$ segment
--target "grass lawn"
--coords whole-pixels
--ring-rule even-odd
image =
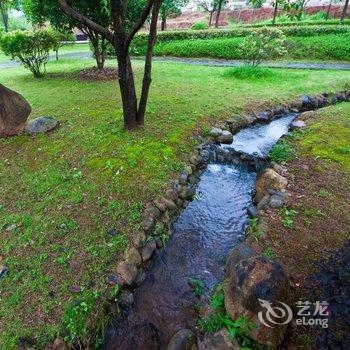
[[[309,126],[305,131],[295,133],[283,143],[294,148],[294,159],[288,164],[290,184],[290,190],[293,195],[288,210],[278,210],[268,216],[267,221],[270,229],[264,242],[257,243],[260,252],[268,252],[270,256],[277,257],[291,277],[294,284],[296,299],[315,301],[315,295],[310,296],[310,291],[317,294],[325,280],[310,287],[311,281],[307,279],[316,271],[315,262],[323,260],[329,255],[329,251],[341,248],[350,240],[350,199],[350,102],[324,108],[316,112],[313,118],[308,121]],[[318,331],[309,327],[290,329],[290,342],[299,348],[313,348],[312,344],[316,336],[326,330]],[[338,279],[333,276],[329,279],[332,283],[330,294],[334,293],[335,299],[327,302],[338,303],[338,309],[331,304],[332,312],[343,308],[345,302],[341,299],[348,297],[345,291],[341,293],[337,283],[345,285],[348,278],[348,268],[343,276]],[[346,322],[346,316],[342,317],[338,315],[334,316],[338,323],[329,331],[336,335],[333,339],[344,340],[343,347],[336,346],[334,342],[329,348],[346,348],[346,335],[349,331],[342,328]],[[340,262],[333,258],[329,265],[331,270],[339,269]],[[323,341],[328,338],[322,337]]]
[[[315,94],[319,92],[340,90],[349,85],[350,72],[336,71],[274,70],[272,75],[262,79],[245,80],[224,76],[224,68],[204,67],[165,63],[155,63],[145,130],[128,133],[123,130],[121,104],[117,82],[89,82],[76,79],[72,73],[94,63],[92,61],[62,60],[48,64],[49,75],[42,79],[35,79],[22,67],[0,70],[0,82],[23,94],[33,107],[31,118],[44,115],[55,115],[63,124],[57,131],[35,137],[20,136],[0,141],[0,228],[13,223],[17,227],[9,231],[1,229],[0,262],[9,268],[9,275],[0,281],[0,349],[16,349],[19,337],[34,337],[39,348],[62,331],[79,332],[75,316],[70,311],[75,300],[85,300],[88,306],[78,316],[84,318],[90,311],[90,305],[106,287],[106,274],[114,269],[118,260],[139,230],[141,212],[146,202],[158,195],[176,172],[182,170],[184,162],[195,143],[195,133],[205,126],[217,123],[235,114],[276,104],[304,93]],[[141,81],[142,63],[137,61],[134,65],[138,87]],[[81,292],[74,293],[67,290],[73,286],[81,286]],[[107,230],[113,228],[119,233],[113,237],[108,236]]]

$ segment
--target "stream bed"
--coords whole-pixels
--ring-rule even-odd
[[[224,274],[224,267],[227,256],[235,244],[243,240],[248,221],[247,208],[252,202],[257,172],[242,161],[237,164],[209,164],[201,177],[194,200],[188,206],[174,223],[168,243],[146,272],[145,280],[134,292],[134,303],[130,308],[122,310],[122,315],[110,326],[105,338],[104,349],[132,350],[147,350],[166,349],[171,337],[181,329],[194,329],[197,321],[196,304],[199,302],[187,280],[193,278],[202,281],[204,285],[204,293],[209,296],[213,287],[222,281]],[[222,147],[265,158],[269,151],[279,138],[288,132],[289,126],[297,114],[289,114],[272,121],[268,124],[258,124],[242,130],[234,136],[234,143]]]

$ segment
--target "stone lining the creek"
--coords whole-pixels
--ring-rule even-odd
[[[122,295],[128,295],[119,315],[113,321],[107,333],[103,349],[166,349],[171,337],[182,329],[191,329],[195,332],[196,313],[194,307],[198,301],[187,282],[190,276],[204,281],[205,293],[209,296],[211,287],[224,279],[224,267],[226,259],[232,247],[243,241],[248,218],[247,208],[251,207],[256,176],[267,168],[266,153],[262,152],[253,155],[227,147],[222,147],[216,142],[219,136],[200,137],[201,143],[191,156],[185,172],[181,173],[178,179],[172,182],[164,197],[158,198],[146,208],[143,217],[142,227],[124,261],[120,262],[114,274],[108,275],[108,283],[123,288]],[[229,120],[221,130],[234,134],[244,127],[274,121],[280,122],[287,116],[289,124],[300,112],[309,111],[339,102],[350,100],[350,91],[333,94],[321,94],[314,97],[302,96],[297,100],[270,110]],[[233,207],[237,203],[241,204],[234,216],[230,217]],[[164,236],[169,233],[169,242],[163,250]],[[218,173],[221,177],[219,182],[213,175]],[[254,209],[250,209],[250,215],[254,214]],[[241,181],[237,187],[237,178]],[[213,221],[209,225],[207,218]],[[259,262],[265,266],[268,262]]]

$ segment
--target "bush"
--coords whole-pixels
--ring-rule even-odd
[[[245,79],[250,79],[248,80],[255,79],[270,78],[274,78],[279,75],[278,74],[277,72],[272,69],[260,67],[256,67],[254,68],[250,66],[243,66],[239,67],[236,67],[227,69],[223,72],[223,76],[226,77],[235,78],[244,80]]]
[[[240,44],[238,49],[243,58],[247,64],[253,67],[257,66],[264,60],[270,59],[274,59],[282,57],[286,52],[285,46],[286,38],[281,30],[276,28],[271,28],[263,27],[263,28],[254,30],[249,36],[245,37],[244,41]]]
[[[237,38],[215,39],[190,40],[163,42],[157,44],[154,49],[154,55],[159,56],[188,57],[205,57],[243,60],[244,58],[239,50],[239,45],[243,42],[244,38],[236,37]],[[287,52],[284,57],[290,59],[302,59],[309,60],[313,59],[336,60],[349,60],[350,54],[350,40],[349,35],[322,35],[324,36],[303,38],[297,37],[287,37],[286,42]],[[144,54],[140,48],[139,53]]]
[[[28,69],[33,73],[34,77],[42,77],[45,73],[45,67],[49,57],[49,52],[57,47],[57,37],[47,30],[39,30],[35,32],[23,31],[17,31],[2,35],[0,39],[0,48],[4,51],[5,55],[10,56],[14,59],[19,59],[27,69]]]
[[[209,25],[207,23],[203,22],[197,22],[195,23],[191,26],[192,31],[193,30],[202,30],[209,29]]]

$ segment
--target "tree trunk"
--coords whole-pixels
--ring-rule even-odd
[[[162,15],[161,30],[161,31],[165,31],[166,29],[166,21],[167,19],[165,15]]]
[[[149,37],[148,42],[147,51],[145,61],[144,73],[142,87],[140,102],[138,111],[137,120],[137,124],[140,126],[144,125],[144,120],[146,109],[149,91],[152,79],[151,75],[152,71],[152,65],[153,51],[157,36],[157,24],[160,6],[161,6],[162,0],[157,0],[154,5],[150,27]]]
[[[341,20],[342,22],[345,18],[347,11],[349,3],[349,0],[346,0],[344,6],[343,11],[341,16]]]
[[[214,12],[215,11],[210,11],[209,23],[209,27],[211,27],[212,23],[212,19]]]
[[[115,48],[117,54],[118,66],[118,73],[119,83],[122,99],[124,119],[124,125],[127,130],[132,130],[138,127],[137,119],[137,99],[134,79],[131,62],[129,54],[125,50],[121,49],[117,45]]]
[[[103,69],[104,67],[105,60],[104,56],[104,52],[103,44],[100,44],[100,38],[99,34],[92,32],[90,32],[89,37],[91,44],[93,48],[93,52],[96,62],[98,69]]]
[[[276,18],[277,16],[278,4],[278,0],[275,0],[274,13],[272,24],[275,25]]]
[[[330,13],[332,2],[332,0],[330,0],[329,5],[327,10],[326,19],[327,21],[329,18]]]
[[[218,28],[219,26],[219,19],[222,7],[223,0],[219,0],[217,13],[216,15],[216,19],[215,28]]]
[[[7,32],[9,31],[9,21],[8,12],[8,8],[6,4],[1,2],[1,0],[0,1],[0,10],[4,27],[6,33]]]

